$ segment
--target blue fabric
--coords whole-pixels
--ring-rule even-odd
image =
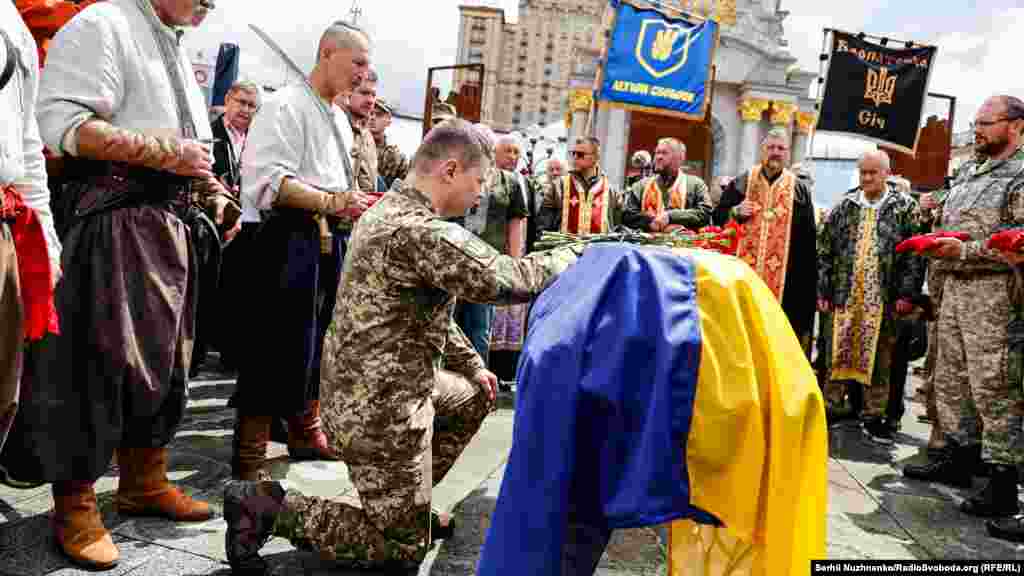
[[[478,571],[478,575],[527,574],[536,576],[560,574],[568,522],[609,529],[652,525],[687,517],[706,523],[717,523],[713,516],[691,506],[685,454],[700,361],[701,339],[693,261],[671,252],[623,245],[592,246],[538,298],[531,312],[528,332],[519,366],[513,446]]]
[[[455,314],[456,323],[470,341],[477,352],[483,360],[486,366],[488,362],[492,327],[495,315],[495,308],[493,304],[481,304],[462,300],[457,303]]]
[[[211,100],[211,106],[224,106],[227,93],[237,80],[239,73],[239,59],[240,53],[239,46],[231,43],[221,43],[215,68],[215,75]]]

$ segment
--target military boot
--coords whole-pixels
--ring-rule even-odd
[[[227,484],[224,493],[224,517],[227,524],[225,539],[226,554],[234,576],[265,576],[268,572],[267,563],[257,554],[270,538],[277,515],[284,511],[284,501],[285,491],[279,483],[267,481],[260,482],[232,481]]]
[[[936,482],[962,488],[970,488],[972,483],[972,469],[966,465],[971,456],[963,448],[949,442],[945,447],[926,463],[918,465],[912,464],[905,466],[903,470],[903,475],[908,478],[928,482]]]
[[[985,523],[988,534],[992,537],[1013,542],[1024,543],[1024,514],[1018,514],[1013,516],[989,520]]]
[[[1017,487],[1017,471],[1015,467],[999,464],[991,466],[991,477],[983,489],[968,497],[960,506],[961,511],[970,515],[982,517],[1006,517],[1016,515],[1019,511]]]

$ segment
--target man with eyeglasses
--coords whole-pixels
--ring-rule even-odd
[[[241,203],[241,228],[237,236],[223,249],[213,314],[215,321],[211,336],[215,347],[220,353],[221,365],[229,369],[236,369],[240,355],[239,344],[242,336],[238,327],[242,314],[249,314],[247,271],[249,267],[249,249],[259,225],[260,214],[248,199],[240,195],[240,161],[251,123],[262,103],[262,89],[253,81],[238,81],[226,93],[224,113],[211,123],[214,139],[214,173]],[[200,316],[205,315],[201,305]],[[200,329],[200,338],[205,336]],[[202,354],[200,349],[194,355]]]
[[[946,448],[927,464],[906,466],[903,473],[909,478],[970,487],[979,449],[964,425],[963,411],[973,403],[982,420],[981,459],[990,465],[990,478],[983,489],[966,498],[959,509],[970,515],[993,518],[987,525],[990,534],[1000,538],[1024,541],[1024,516],[1019,515],[1017,466],[1021,463],[1022,396],[1020,330],[1015,328],[1023,321],[1020,276],[1000,252],[985,247],[989,237],[999,230],[1024,227],[1024,151],[1020,132],[1024,127],[1024,102],[1015,97],[1000,95],[988,98],[977,112],[973,126],[977,156],[962,167],[948,194],[938,209],[937,229],[969,233],[969,241],[943,237],[926,256],[931,257],[932,275],[943,283],[936,333],[937,353],[933,376],[938,417],[947,436]]]
[[[607,233],[621,222],[621,209],[619,195],[599,166],[600,150],[600,141],[592,136],[576,139],[570,154],[573,168],[569,174],[557,180],[546,189],[542,206],[538,217],[540,230],[586,235]]]

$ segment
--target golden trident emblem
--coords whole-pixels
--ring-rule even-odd
[[[876,107],[882,103],[893,104],[895,87],[898,77],[895,75],[889,75],[887,68],[881,68],[877,71],[869,69],[867,73],[865,99],[874,102]]]
[[[671,56],[673,47],[681,31],[678,29],[665,29],[657,31],[651,50],[653,58],[658,61],[665,61]]]

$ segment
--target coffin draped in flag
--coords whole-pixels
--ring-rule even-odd
[[[603,69],[601,89],[597,98],[613,106],[649,111],[690,119],[703,120],[709,103],[708,90],[711,79],[711,65],[718,39],[718,23],[712,20],[693,22],[677,17],[670,17],[648,5],[636,6],[628,0],[612,0],[611,5],[615,11],[615,23]]]
[[[733,257],[702,250],[672,250],[619,245],[589,247],[579,262],[561,275],[535,302],[519,369],[513,446],[478,569],[479,575],[560,575],[568,521],[617,529],[669,523],[669,574],[809,574],[811,559],[824,557],[827,439],[822,399],[813,373],[784,314],[769,289],[745,263]]]

